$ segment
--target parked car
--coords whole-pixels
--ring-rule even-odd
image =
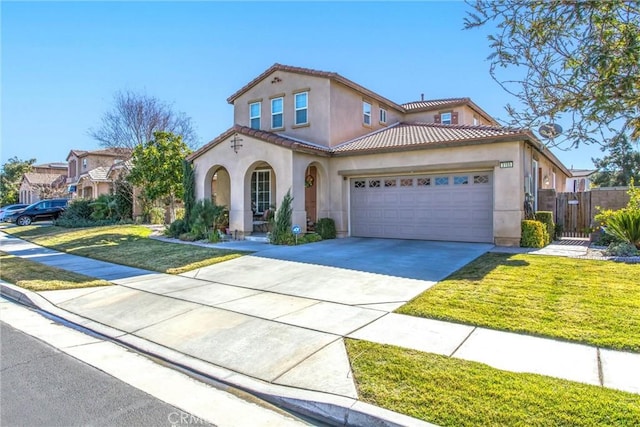
[[[0,222],[5,222],[9,216],[13,214],[23,210],[30,205],[26,204],[10,204],[12,205],[7,205],[1,208],[0,209]]]
[[[27,207],[22,211],[17,212],[8,217],[8,222],[14,222],[20,226],[24,226],[29,225],[33,222],[57,219],[66,208],[68,204],[68,199],[50,199],[48,200],[42,200],[32,204]]]

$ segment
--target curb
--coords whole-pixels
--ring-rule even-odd
[[[61,309],[39,294],[0,280],[0,295],[5,296],[21,304],[38,310],[67,322],[72,327],[82,329],[151,357],[163,360],[178,368],[214,381],[219,389],[226,390],[234,388],[256,396],[268,402],[320,421],[339,426],[359,426],[392,427],[407,426],[438,427],[433,424],[351,398],[315,391],[277,385],[244,375],[184,354],[92,320]]]

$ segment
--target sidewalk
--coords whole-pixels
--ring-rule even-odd
[[[174,276],[84,258],[49,250],[1,233],[0,242],[3,251],[46,264],[111,281],[116,286],[33,293],[3,283],[2,291],[51,313],[161,358],[180,364],[278,403],[315,413],[339,423],[370,424],[375,418],[399,425],[428,425],[417,420],[359,402],[343,340],[347,337],[394,345],[484,363],[503,370],[534,373],[633,392],[640,393],[640,354],[613,351],[583,345],[391,313],[402,302],[432,286],[433,282],[361,273],[359,286],[366,290],[382,279],[394,280],[393,295],[386,295],[387,300],[355,301],[349,292],[340,292],[339,285],[354,273],[335,268],[248,256]],[[295,276],[304,272],[327,287],[337,287],[331,300],[324,299],[314,286],[303,288],[296,285],[270,281],[278,271]]]

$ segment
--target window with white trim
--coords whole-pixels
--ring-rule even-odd
[[[261,123],[260,125],[261,115],[261,102],[256,102],[249,105],[250,125],[251,129],[260,129]]]
[[[271,100],[271,129],[278,129],[284,127],[283,116],[283,97],[279,97]]]
[[[379,122],[382,123],[386,123],[387,121],[387,113],[386,109],[382,108],[380,108],[379,113]]]
[[[271,189],[270,170],[266,169],[267,170],[257,170],[253,172],[251,180],[251,195],[252,207],[254,210],[254,214],[263,214],[271,205]]]
[[[451,124],[452,122],[452,113],[450,112],[446,112],[448,113],[441,113],[440,118],[441,116],[441,124]]]
[[[87,169],[87,160],[85,157],[82,162],[83,169]]]
[[[302,125],[308,123],[308,92],[301,92],[294,95],[295,118],[295,125]]]
[[[371,125],[371,104],[365,101],[363,101],[363,123],[366,125]]]

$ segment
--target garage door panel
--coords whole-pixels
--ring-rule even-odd
[[[488,172],[470,172],[454,174],[437,174],[411,177],[363,178],[351,181],[351,236],[371,237],[486,242],[493,242],[493,197],[492,174]]]

